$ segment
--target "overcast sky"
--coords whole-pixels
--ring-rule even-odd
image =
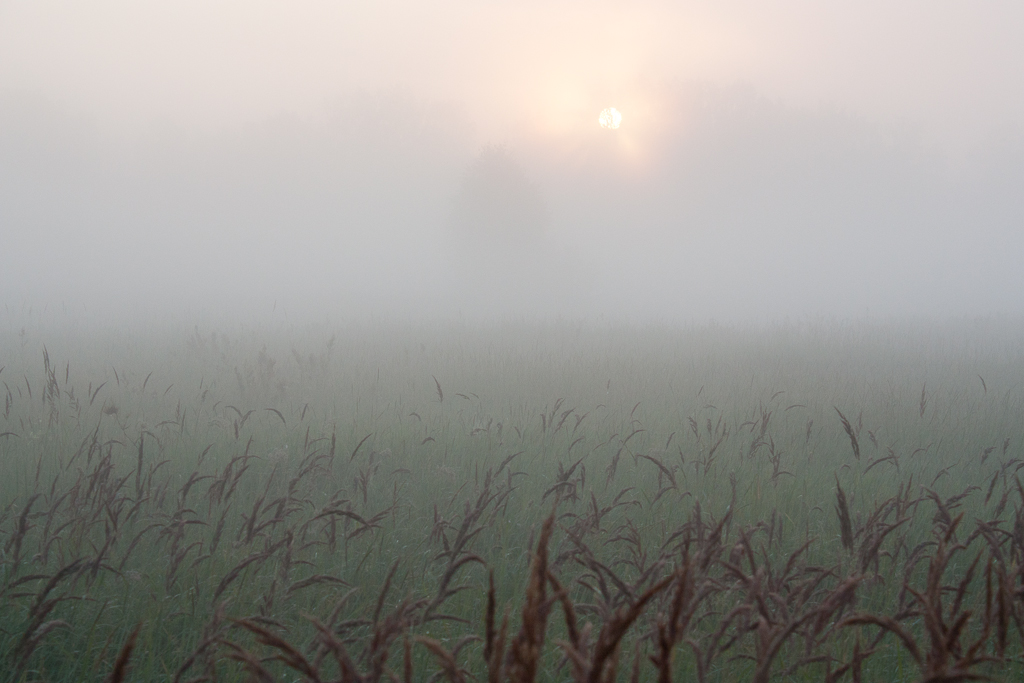
[[[98,315],[195,317],[237,315],[449,317],[590,317],[673,320],[757,319],[824,314],[843,316],[1024,314],[1024,40],[1024,5],[1014,2],[662,2],[191,2],[0,2],[0,302],[9,309],[59,306]],[[621,128],[604,131],[597,116],[607,106],[622,112]]]

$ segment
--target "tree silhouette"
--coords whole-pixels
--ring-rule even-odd
[[[452,226],[460,238],[468,243],[484,247],[516,248],[527,245],[542,232],[547,222],[547,211],[539,189],[503,146],[491,146],[483,149],[466,171],[459,192],[454,199],[451,218]]]

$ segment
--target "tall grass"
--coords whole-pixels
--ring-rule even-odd
[[[365,326],[361,328],[80,336],[33,329],[3,337],[0,511],[0,652],[12,680],[431,680],[828,680],[1012,680],[1021,673],[1024,606],[1024,487],[1020,484],[1024,358],[1013,331],[950,327],[792,326],[754,333],[716,328],[635,330],[565,325],[502,328]]]

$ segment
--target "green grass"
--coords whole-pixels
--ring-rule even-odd
[[[437,611],[466,621],[409,619],[404,634],[437,639],[450,650],[464,635],[483,635],[489,569],[494,572],[498,610],[509,609],[509,638],[516,634],[537,536],[543,520],[556,509],[550,566],[596,633],[610,616],[584,607],[596,602],[569,531],[596,507],[618,503],[584,539],[594,557],[629,584],[660,559],[665,564],[636,587],[641,592],[682,558],[661,549],[699,511],[711,526],[728,516],[726,545],[713,566],[719,579],[746,530],[777,570],[794,550],[811,540],[801,565],[833,568],[822,591],[856,570],[854,557],[842,547],[836,507],[836,477],[847,494],[854,527],[911,481],[912,518],[883,542],[877,574],[872,565],[848,610],[894,615],[909,551],[935,538],[933,491],[943,500],[968,491],[954,512],[965,516],[956,539],[966,542],[977,520],[993,519],[1004,494],[1003,529],[1010,530],[1022,500],[1014,481],[1024,443],[1024,353],[1018,328],[1008,324],[958,322],[945,325],[799,324],[747,330],[709,326],[686,329],[598,327],[571,323],[490,327],[368,324],[331,329],[152,330],[94,333],[21,326],[0,332],[0,378],[6,398],[0,422],[0,545],[0,653],[19,680],[78,681],[106,677],[130,632],[141,623],[129,680],[169,680],[213,628],[221,640],[208,651],[221,680],[243,680],[242,667],[223,640],[268,655],[245,628],[214,620],[218,603],[226,619],[253,618],[302,649],[317,638],[310,617],[326,622],[345,595],[334,622],[353,622],[344,633],[356,658],[376,630],[371,620],[391,566],[397,567],[380,612],[384,617],[404,601],[433,600],[446,565],[442,554],[493,472],[513,454],[490,487],[500,498],[482,507],[481,530],[462,550],[481,558],[459,568],[450,585],[467,587],[437,604]],[[913,661],[890,634],[865,663],[864,680],[918,680]],[[733,628],[736,644],[713,661],[707,680],[745,680],[753,676],[754,632]],[[628,677],[636,642],[645,656],[642,677],[654,680],[649,635],[668,605],[666,592],[632,627],[622,644],[621,678]],[[978,551],[984,555],[964,601],[975,613],[971,634],[985,609],[985,542],[977,538],[950,566],[944,582],[955,586]],[[570,680],[557,641],[568,637],[557,605],[551,613],[541,679]],[[707,638],[724,612],[747,599],[736,585],[711,597],[691,637]],[[822,652],[848,662],[858,633],[866,648],[877,628],[836,628]],[[36,625],[53,625],[31,648],[24,638],[32,614],[51,598],[60,598]],[[471,642],[456,659],[476,676],[486,677],[481,642]],[[440,667],[423,644],[412,647],[416,680],[425,680]],[[675,680],[694,679],[693,650],[679,643],[674,656]],[[795,639],[782,649],[772,669],[774,681],[804,654]],[[1012,681],[1020,666],[1007,659],[978,669]],[[81,563],[40,599],[49,577],[77,560]],[[849,419],[862,452],[857,460],[836,409]],[[810,664],[791,680],[822,680],[824,669]],[[402,635],[391,649],[390,668],[401,672]],[[1009,657],[1020,658],[1022,640],[1011,624]],[[928,557],[911,572],[912,585],[923,586]],[[224,579],[245,560],[262,554],[230,581]],[[203,675],[203,656],[181,679]],[[920,635],[921,620],[908,616],[904,625]],[[559,475],[577,465],[559,488]]]

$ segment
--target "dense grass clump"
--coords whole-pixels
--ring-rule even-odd
[[[0,653],[11,680],[264,681],[593,681],[918,681],[1015,680],[1024,670],[1024,490],[1017,473],[1024,465],[1024,353],[1017,330],[992,324],[783,326],[762,330],[605,328],[566,324],[501,328],[367,325],[336,330],[71,334],[33,328],[0,333],[0,377],[5,395],[0,423]]]

